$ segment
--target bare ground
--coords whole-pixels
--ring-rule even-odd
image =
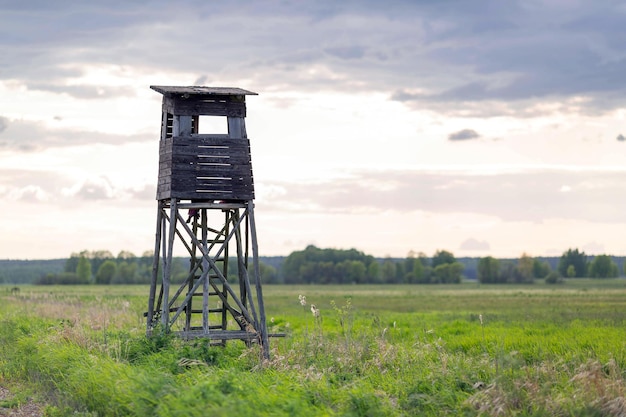
[[[3,401],[11,400],[13,397],[12,393],[7,389],[1,386],[0,387],[0,417],[39,417],[43,416],[43,412],[40,405],[35,403],[29,399],[27,403],[20,404],[15,407],[3,407]]]

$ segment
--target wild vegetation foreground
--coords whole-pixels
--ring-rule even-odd
[[[146,308],[148,287],[136,286],[21,287],[19,291],[0,286],[0,386],[19,393],[11,403],[0,403],[0,410],[34,399],[43,405],[44,415],[124,416],[291,415],[313,416],[342,415],[352,416],[451,415],[519,416],[622,415],[626,414],[626,282],[622,280],[577,280],[558,286],[535,285],[502,287],[468,284],[453,286],[266,286],[264,290],[270,333],[286,333],[287,337],[271,339],[271,360],[261,361],[258,347],[247,348],[241,342],[229,342],[225,348],[209,346],[203,341],[186,342],[162,334],[146,339],[143,313]]]

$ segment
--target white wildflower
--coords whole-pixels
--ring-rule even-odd
[[[318,318],[320,316],[320,312],[318,308],[313,304],[311,304],[311,311],[314,317]]]
[[[483,318],[482,314],[479,314],[479,320],[482,327],[483,324]]]
[[[302,306],[306,306],[307,302],[306,304],[306,296],[302,295],[299,295],[299,301]]]

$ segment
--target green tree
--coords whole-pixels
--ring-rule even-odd
[[[133,260],[137,257],[132,252],[124,250],[123,250],[118,253],[117,258],[119,260]]]
[[[395,263],[396,267],[396,274],[395,283],[403,283],[406,275],[405,264],[404,262],[397,262]]]
[[[87,257],[83,255],[81,255],[78,260],[77,266],[75,272],[78,277],[79,281],[87,283],[91,282],[92,272],[92,268],[91,263]]]
[[[609,255],[597,255],[590,264],[590,271],[589,276],[593,278],[613,278],[619,276],[619,270],[617,265],[612,259]]]
[[[98,269],[95,278],[96,284],[111,284],[116,274],[117,266],[114,260],[109,259],[102,263]]]
[[[437,250],[431,261],[431,265],[433,269],[442,264],[451,264],[457,261],[452,253],[445,250]]]
[[[285,283],[329,283],[354,282],[352,275],[361,273],[355,271],[349,261],[359,261],[363,263],[367,269],[371,264],[376,262],[373,257],[363,253],[354,249],[345,250],[329,249],[321,249],[309,244],[304,251],[292,252],[285,260],[282,266],[281,271]]]
[[[558,284],[563,283],[563,279],[562,278],[557,271],[550,271],[545,278],[545,283],[548,284]]]
[[[72,253],[65,263],[65,267],[64,272],[73,273],[75,273],[77,269],[79,261],[81,257],[89,258],[90,256],[89,251],[85,250],[82,251],[78,253]]]
[[[566,273],[569,278],[572,278],[576,276],[576,270],[574,266],[575,265],[569,265],[566,270]]]
[[[414,260],[413,275],[415,282],[420,283],[424,282],[426,279],[426,269],[424,264],[423,266],[423,261],[419,258],[418,258]]]
[[[507,260],[500,263],[499,274],[498,282],[503,283],[511,283],[515,282],[515,277],[516,265],[511,261]]]
[[[259,268],[261,279],[263,284],[274,284],[279,283],[278,271],[274,267],[263,262],[259,262]]]
[[[568,269],[571,265],[574,269],[574,274],[572,277],[583,277],[587,274],[587,270],[588,266],[586,254],[583,252],[581,252],[577,249],[569,249],[563,253],[559,261],[558,267],[558,271],[561,276],[566,276],[570,277],[568,273]]]
[[[93,251],[89,254],[89,258],[92,264],[92,270],[97,272],[103,263],[108,260],[116,259],[111,252],[107,250],[97,250]]]
[[[362,261],[356,260],[352,260],[343,262],[348,262],[347,267],[347,282],[352,283],[363,283],[366,281],[367,269],[365,265]]]
[[[419,252],[417,256],[421,263],[425,268],[431,266],[430,263],[430,261],[427,255],[423,252]]]
[[[450,252],[443,250],[437,250],[431,261],[431,266],[425,269],[425,274],[429,275],[429,282],[434,283],[461,283],[461,275],[464,265],[456,261],[454,255]]]
[[[551,272],[551,268],[549,263],[545,260],[543,261],[539,258],[534,258],[533,263],[533,276],[536,278],[544,278]]]
[[[396,263],[388,256],[383,263],[382,268],[382,279],[383,283],[396,283]]]
[[[525,253],[518,259],[517,265],[515,271],[514,278],[516,283],[532,283],[534,280],[533,267],[534,263],[533,258]]]
[[[406,277],[405,281],[408,283],[424,283],[425,274],[425,270],[423,265],[419,258],[412,258],[412,264],[410,272],[406,273]]]
[[[461,282],[461,274],[465,266],[459,262],[453,262],[451,263],[445,263],[441,264],[434,268],[434,272],[435,282],[444,284],[459,283]]]
[[[116,284],[131,284],[135,283],[135,275],[137,268],[137,264],[134,262],[121,261],[117,266],[117,271],[116,275],[112,279],[111,283]]]
[[[477,269],[478,281],[482,283],[494,283],[498,282],[499,277],[500,269],[499,261],[491,256],[487,256],[479,259]]]
[[[304,282],[303,278],[301,274],[301,270],[303,266],[307,261],[307,254],[303,251],[292,252],[285,260],[282,267],[282,274],[284,278],[284,282],[287,284],[296,284]]]
[[[372,283],[380,283],[381,281],[381,268],[379,263],[375,261],[370,263],[367,267],[367,282]]]
[[[414,261],[416,257],[416,253],[412,250],[411,249],[404,260],[404,272],[407,277],[412,273],[414,265]],[[407,280],[407,282],[411,282],[409,281]]]

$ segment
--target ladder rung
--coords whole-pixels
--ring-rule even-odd
[[[190,258],[192,262],[193,261],[195,260],[194,265],[197,264],[201,264],[204,259],[205,258],[199,257],[201,258]],[[225,258],[221,257],[217,258],[210,258],[214,261],[212,262],[224,262]]]
[[[209,278],[212,279],[219,279],[219,276],[216,274],[209,274]],[[196,280],[200,279],[202,277],[200,276],[194,276],[193,279]]]
[[[222,313],[226,310],[219,308],[215,308],[217,309],[209,309],[208,312],[211,313]],[[199,314],[203,313],[203,310],[199,309],[192,309],[191,312],[193,314]],[[175,309],[174,311],[176,311]]]
[[[212,325],[208,326],[209,330],[221,330],[224,328],[220,325]],[[194,326],[190,327],[190,330],[203,330],[203,327],[201,326]]]

